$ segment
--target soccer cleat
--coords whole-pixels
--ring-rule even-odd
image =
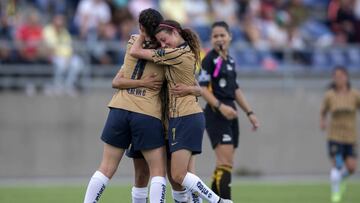
[[[232,200],[224,199],[220,199],[219,203],[233,203],[233,201]]]
[[[332,203],[337,203],[341,201],[341,193],[339,192],[335,192],[337,193],[332,193],[331,198]]]

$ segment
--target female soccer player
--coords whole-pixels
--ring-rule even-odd
[[[212,26],[211,41],[213,48],[205,57],[202,62],[202,68],[199,78],[200,85],[203,89],[202,94],[207,103],[205,110],[206,125],[206,129],[216,156],[216,167],[213,175],[212,186],[212,190],[222,198],[231,199],[231,175],[235,150],[238,146],[239,134],[239,129],[235,101],[240,106],[247,116],[254,129],[258,128],[259,124],[255,115],[251,109],[236,81],[236,73],[234,60],[229,55],[228,50],[231,40],[231,36],[228,25],[224,22],[215,22]]]
[[[126,153],[127,157],[133,158],[134,167],[135,171],[135,181],[134,185],[132,189],[132,203],[146,203],[148,195],[148,189],[147,187],[149,179],[149,171],[148,166],[141,152],[139,151],[135,151],[133,145]],[[151,46],[145,46],[148,48],[154,48],[159,46],[154,36],[155,34],[154,32],[157,26],[162,20],[161,14],[157,12],[152,9],[146,9],[140,13],[138,20],[141,28],[144,32],[145,36],[146,45],[153,45]],[[173,182],[171,178],[169,178],[172,188],[172,194],[175,202],[184,202],[190,199],[190,202],[196,202],[200,203],[200,200],[198,196],[194,194],[188,194],[184,190],[182,186]],[[178,85],[171,90],[176,96],[184,96],[188,95],[201,96],[200,92],[201,90],[200,86],[197,83],[192,86],[188,86],[183,84],[176,84]],[[162,121],[165,128],[168,122],[167,115],[167,87],[164,83],[160,93],[160,96],[162,108]],[[122,71],[119,71],[115,78],[113,80],[113,87],[119,89],[125,89],[128,87],[128,83],[134,82],[124,77]],[[169,167],[169,161],[167,165]],[[193,167],[189,170],[191,171]]]
[[[222,202],[233,202],[231,201],[222,199],[212,191],[194,174],[188,172],[188,168],[192,154],[201,153],[202,136],[204,131],[205,123],[203,114],[196,97],[190,95],[182,97],[175,97],[171,91],[169,93],[169,118],[170,116],[168,133],[169,139],[169,148],[171,155],[171,176],[175,182],[198,194],[211,203]],[[196,34],[189,29],[183,29],[177,21],[167,20],[159,24],[155,36],[160,43],[162,48],[155,50],[143,49],[142,45],[144,41],[144,34],[142,33],[130,50],[130,54],[135,57],[145,59],[160,64],[165,65],[165,75],[170,89],[180,83],[191,86],[195,83],[195,73],[196,65],[199,60],[200,50],[200,45]]]
[[[154,63],[132,57],[127,53],[137,38],[133,35],[128,43],[127,50],[123,66],[120,71],[119,75],[123,77],[121,86],[127,89],[119,89],[112,99],[109,104],[110,110],[101,138],[105,142],[104,146],[103,157],[99,168],[94,174],[89,182],[85,196],[84,203],[93,203],[98,201],[108,182],[114,174],[120,162],[125,150],[131,145],[137,150],[141,151],[149,167],[149,172],[151,177],[150,192],[150,203],[157,203],[165,201],[165,197],[166,181],[165,177],[166,171],[165,167],[166,163],[165,150],[165,142],[161,117],[161,110],[159,92],[164,79],[164,70]],[[144,11],[145,15],[155,21],[157,18],[159,22],[163,17],[154,9],[149,9]],[[151,46],[143,41],[141,42],[146,46]],[[120,84],[113,84],[114,87]]]
[[[328,145],[329,153],[333,166],[331,170],[330,177],[332,189],[331,198],[332,202],[338,202],[341,200],[345,187],[344,179],[355,172],[357,164],[356,158],[357,154],[356,149],[357,143],[356,120],[357,109],[360,109],[360,93],[351,87],[347,70],[343,67],[336,67],[333,73],[333,81],[329,90],[325,94],[322,105],[320,126],[323,130],[327,129],[328,133]],[[327,114],[330,113],[330,122],[328,127],[327,125]]]

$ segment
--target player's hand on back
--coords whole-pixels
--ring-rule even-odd
[[[183,97],[191,94],[191,88],[187,85],[180,83],[177,84],[173,87],[170,88],[170,92],[177,97]]]
[[[144,87],[146,87],[153,90],[157,90],[161,88],[163,81],[158,78],[157,79],[157,75],[156,73],[152,73],[152,74],[146,76],[141,79],[142,85]]]

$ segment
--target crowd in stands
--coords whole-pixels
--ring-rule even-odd
[[[131,34],[138,33],[137,18],[141,10],[151,7],[159,9],[166,18],[175,19],[186,27],[191,27],[199,34],[205,52],[209,46],[210,24],[216,20],[224,20],[230,25],[233,36],[233,45],[232,49],[240,66],[258,67],[272,70],[279,68],[282,64],[321,68],[329,66],[333,63],[346,65],[360,70],[360,49],[358,45],[360,41],[360,0],[5,0],[0,2],[0,64],[39,64],[53,64],[60,69],[64,62],[78,66],[80,58],[85,58],[90,64],[117,65],[122,63],[125,44]]]

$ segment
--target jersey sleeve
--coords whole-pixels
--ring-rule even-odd
[[[191,52],[191,50],[187,50],[182,48],[162,48],[154,50],[153,57],[152,55],[154,63],[164,65],[177,65],[181,64],[183,59],[182,56],[187,53]]]
[[[211,80],[211,73],[213,72],[214,66],[214,65],[209,57],[207,56],[202,60],[201,69],[199,73],[198,81],[200,86],[208,86],[210,84]]]
[[[127,46],[127,50],[129,50],[132,46],[138,37],[138,35],[131,35],[129,40],[128,40],[127,44],[126,48]]]

